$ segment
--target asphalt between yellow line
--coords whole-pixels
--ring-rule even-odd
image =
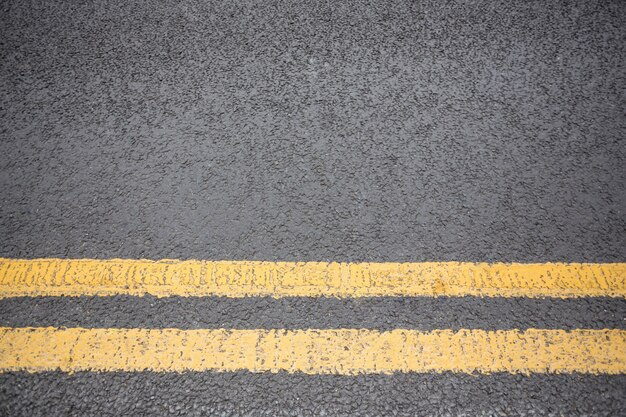
[[[626,297],[626,263],[591,264],[587,263],[554,263],[528,264],[437,262],[409,263],[343,263],[303,262],[134,260],[8,259],[0,258],[0,298],[24,296],[106,296],[122,294],[139,296],[149,294],[159,297],[172,296],[225,296],[229,297],[268,296],[276,297],[297,296],[363,297],[370,296],[478,296],[501,297],[585,297],[589,296]]]
[[[423,332],[408,330],[379,331],[351,329],[327,330],[240,330],[114,329],[0,328],[0,372],[25,370],[35,372],[61,369],[66,372],[87,371],[140,371],[149,370],[163,372],[204,371],[300,372],[308,374],[337,374],[350,375],[366,373],[427,372],[489,373],[496,372],[521,373],[565,373],[616,374],[626,373],[626,330],[543,330],[531,329],[526,331],[442,330]]]

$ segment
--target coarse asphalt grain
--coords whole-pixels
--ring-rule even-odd
[[[146,258],[354,261],[413,261],[626,262],[626,89],[626,4],[622,1],[386,0],[323,2],[308,0],[260,1],[53,0],[7,0],[0,5],[0,251],[1,257]],[[625,376],[404,374],[347,377],[236,373],[52,374],[0,374],[0,415],[408,415],[531,415],[614,416],[626,409]],[[582,326],[623,328],[624,300],[507,301],[490,299],[413,299],[404,301],[322,302],[318,308],[309,300],[272,301],[263,311],[279,324],[336,326],[361,320],[364,326],[387,328],[391,316],[417,326]],[[169,315],[187,308],[208,308],[189,315],[211,328],[220,315],[205,319],[216,300],[166,300],[137,299],[135,305],[122,296],[104,300],[2,300],[0,310],[2,323],[71,325],[182,324],[186,320]],[[275,322],[252,314],[223,323],[244,326]],[[72,307],[90,315],[73,317],[61,309]],[[432,309],[431,322],[414,314]]]
[[[538,375],[529,378],[521,375],[497,374],[482,376],[451,374],[413,374],[342,376],[236,372],[232,373],[133,373],[93,374],[80,372],[72,375],[53,372],[38,374],[9,373],[0,376],[0,412],[8,415],[49,416],[52,409],[57,416],[147,416],[162,415],[185,416],[394,416],[441,416],[498,417],[521,415],[543,417],[580,416],[615,417],[626,408],[626,376]]]
[[[1,80],[2,253],[11,257],[178,258],[267,260],[404,261],[623,261],[626,257],[625,95],[626,9],[623,1],[368,1],[364,2],[272,1],[51,1],[3,1],[1,17]]]
[[[317,298],[300,297],[276,299],[268,297],[232,298],[218,297],[173,297],[161,298],[151,297],[115,296],[111,297],[56,297],[12,298],[0,300],[0,326],[22,327],[145,328],[169,328],[192,329],[214,328],[251,329],[265,328],[274,329],[304,329],[311,328],[326,329],[349,328],[388,330],[399,328],[426,331],[440,329],[469,329],[502,330],[538,328],[545,329],[626,329],[626,298],[539,299],[517,298],[499,298],[483,299],[475,297],[447,298],[414,298],[378,297],[357,299]]]

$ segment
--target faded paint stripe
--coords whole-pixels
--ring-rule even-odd
[[[35,371],[59,370],[66,372],[87,371],[141,371],[148,370],[162,372],[203,371],[302,372],[308,374],[340,374],[349,375],[365,373],[428,372],[490,373],[495,372],[522,373],[564,373],[617,374],[626,373],[626,330],[575,330],[571,331],[530,329],[525,331],[445,330],[423,332],[400,329],[386,332],[352,329],[326,330],[242,330],[116,329],[0,328],[0,371]]]
[[[626,297],[626,263],[591,264],[587,263],[557,263],[527,264],[439,262],[409,263],[344,263],[304,262],[136,260],[96,260],[40,259],[28,260],[0,258],[0,298],[24,296],[68,296],[153,295],[158,297],[173,296],[225,296],[229,297],[266,296],[276,297],[297,296],[363,297],[372,296],[475,296],[508,297],[585,297],[589,296]]]

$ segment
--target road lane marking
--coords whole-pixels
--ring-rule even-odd
[[[448,262],[400,263],[346,263],[304,262],[136,260],[111,259],[107,260],[36,259],[32,260],[0,258],[0,298],[27,296],[108,296],[121,294],[138,296],[149,294],[159,297],[174,296],[224,296],[228,297],[269,296],[277,298],[291,296],[365,297],[370,296],[478,296],[501,297],[626,297],[626,263],[593,264],[589,263],[552,263],[524,264]]]
[[[243,330],[113,329],[49,328],[0,328],[0,372],[15,371],[39,372],[59,369],[65,372],[90,371],[142,371],[147,370],[163,372],[202,371],[302,372],[308,374],[337,374],[350,375],[366,373],[427,372],[488,373],[496,372],[519,373],[561,373],[626,374],[626,330],[553,330],[531,329],[525,331],[441,330],[426,332],[399,329],[385,332],[357,329],[317,330]]]

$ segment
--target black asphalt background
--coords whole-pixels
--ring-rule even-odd
[[[237,372],[212,374],[206,373],[159,374],[137,373],[95,374],[83,373],[69,375],[58,373],[26,374],[0,374],[0,395],[5,398],[0,407],[7,415],[48,416],[52,414],[67,416],[143,416],[166,415],[197,416],[259,416],[396,416],[460,416],[475,417],[498,416],[619,416],[626,406],[626,401],[623,395],[626,376],[588,376],[540,375],[530,378],[518,375],[500,374],[481,376],[450,374],[414,374],[343,376],[287,374],[257,374]],[[28,402],[24,402],[24,391],[32,395]]]
[[[605,298],[557,299],[497,298],[487,300],[475,297],[449,298],[402,298],[392,297],[353,299],[291,297],[280,299],[257,297],[233,299],[218,297],[172,297],[162,298],[150,297],[115,296],[111,297],[51,297],[0,299],[0,326],[15,327],[42,326],[55,326],[101,328],[108,327],[131,328],[234,328],[238,329],[277,328],[295,329],[312,328],[330,329],[335,328],[362,328],[384,330],[399,328],[422,330],[449,329],[472,329],[501,330],[537,328],[560,329],[626,329],[626,300]]]
[[[622,1],[258,1],[9,1],[0,4],[0,257],[144,258],[373,261],[561,261],[626,262],[626,69],[626,2]],[[622,376],[541,375],[527,376],[407,375],[346,377],[235,373],[144,374],[0,374],[0,415],[489,415],[618,415],[626,409],[626,379]],[[135,299],[109,298],[0,300],[1,325],[197,327],[268,325],[390,328],[396,322],[408,328],[624,327],[624,300],[380,299],[358,301],[314,300]]]

